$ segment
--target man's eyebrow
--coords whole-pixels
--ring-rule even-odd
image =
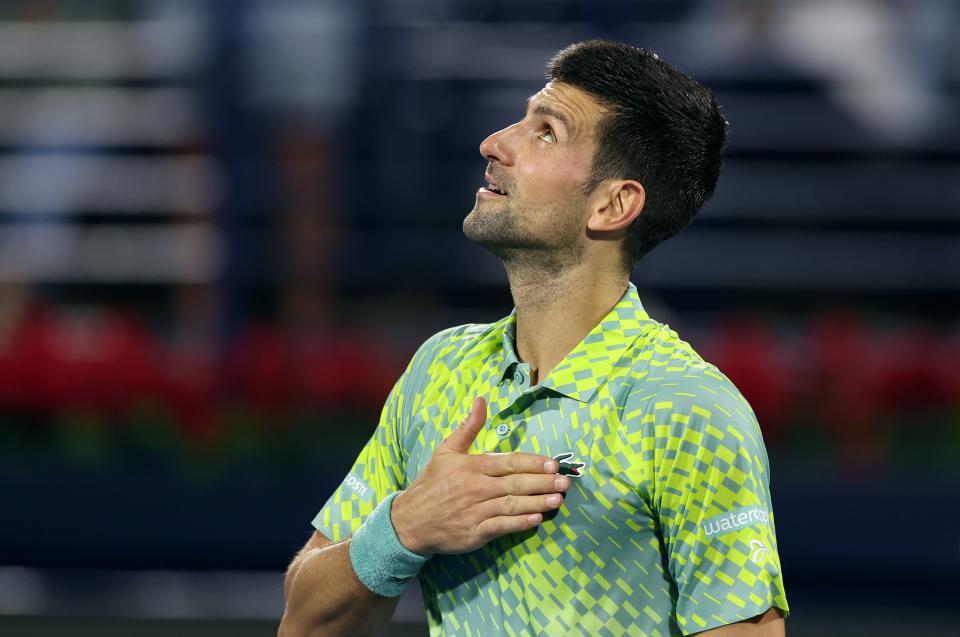
[[[575,127],[568,117],[560,111],[556,110],[549,106],[539,102],[534,103],[534,96],[527,99],[528,104],[534,104],[533,112],[536,114],[554,117],[562,123],[567,129],[571,131],[575,130]]]

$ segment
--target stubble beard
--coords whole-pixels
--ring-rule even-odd
[[[535,219],[535,210],[521,200],[517,199],[500,202],[481,202],[479,196],[473,209],[464,220],[463,231],[468,238],[501,259],[511,279],[517,276],[526,279],[532,276],[555,276],[581,260],[584,248],[577,216],[573,209],[561,210],[550,216],[558,221],[547,234],[541,234],[522,224],[523,219]]]

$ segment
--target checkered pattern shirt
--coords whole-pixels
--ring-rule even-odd
[[[780,567],[769,487],[769,463],[758,424],[748,403],[732,383],[669,328],[648,316],[632,283],[618,303],[541,383],[531,385],[529,364],[518,361],[515,351],[516,311],[496,323],[463,325],[439,332],[422,345],[388,397],[379,425],[346,478],[312,521],[316,529],[336,542],[350,537],[382,498],[409,485],[426,465],[437,445],[465,418],[475,395],[487,398],[487,424],[474,443],[473,453],[520,451],[560,458],[572,482],[561,508],[533,530],[502,537],[471,553],[433,556],[420,575],[431,635],[581,635],[663,637],[690,634],[757,616],[773,606],[789,614]]]

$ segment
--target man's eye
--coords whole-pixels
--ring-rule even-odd
[[[548,127],[540,134],[540,138],[549,143],[555,143],[556,139],[554,134],[552,130]]]

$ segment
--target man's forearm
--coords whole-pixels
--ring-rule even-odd
[[[747,620],[712,629],[701,633],[697,633],[698,637],[785,637],[785,623],[782,612],[774,606],[764,613]]]
[[[286,607],[277,637],[344,636],[376,635],[390,619],[398,599],[378,596],[367,588],[357,579],[349,558],[349,541],[301,551],[288,570],[284,584]]]

